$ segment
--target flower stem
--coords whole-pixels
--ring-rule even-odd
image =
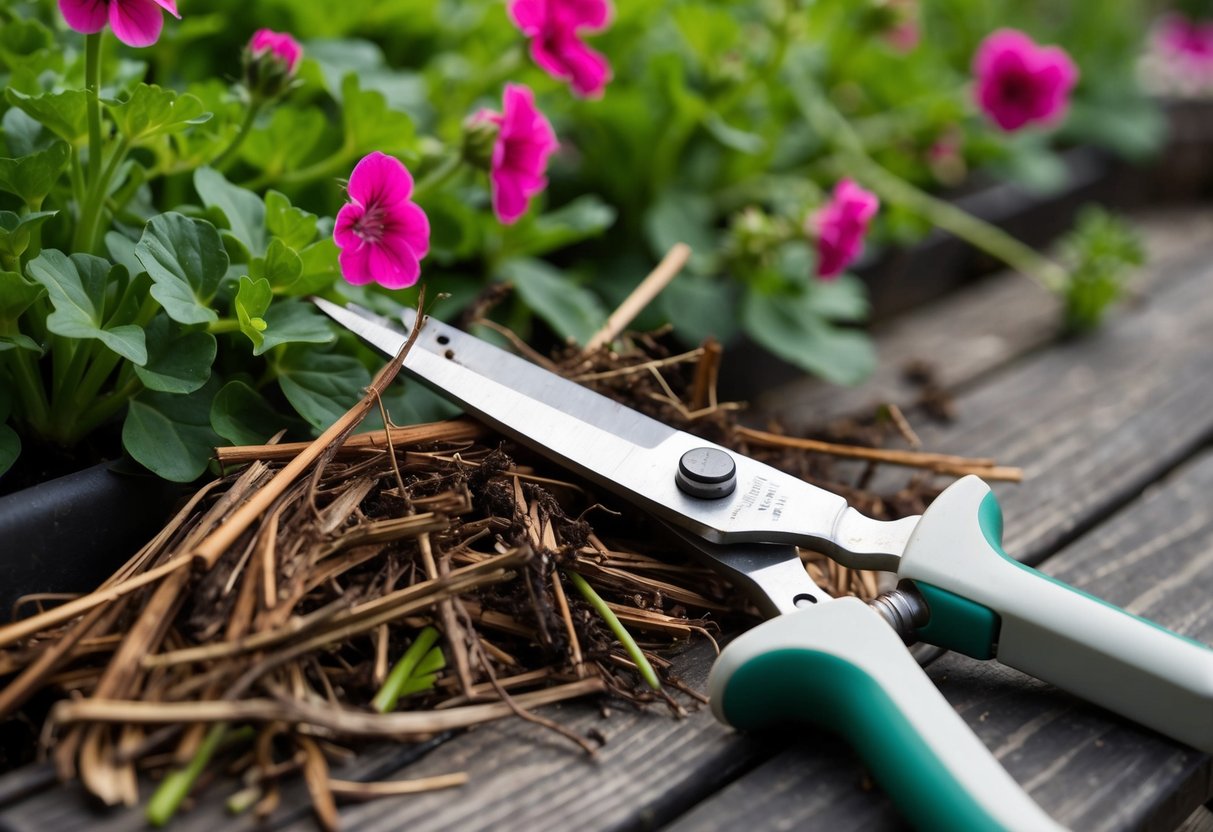
[[[172,818],[219,747],[228,732],[228,723],[216,723],[208,732],[193,756],[185,767],[171,772],[165,777],[148,802],[145,813],[149,822],[156,827],[162,827]]]
[[[87,174],[87,180],[91,188],[101,172],[102,145],[100,106],[99,96],[101,37],[101,31],[85,36],[85,84],[88,95],[86,103],[89,135],[89,152]]]
[[[12,367],[12,374],[23,409],[25,420],[39,433],[44,432],[48,425],[50,410],[46,394],[36,369],[33,356],[23,349],[17,348],[6,352]]]
[[[72,430],[65,438],[65,443],[71,445],[78,442],[115,414],[144,388],[137,376],[132,376],[117,389],[94,402],[74,423]]]
[[[463,159],[459,153],[452,153],[444,159],[416,183],[411,199],[419,200],[449,180],[461,170]]]
[[[569,570],[565,572],[574,586],[604,620],[637,666],[638,671],[646,683],[654,690],[661,690],[661,684],[648,659],[614,612],[582,576],[573,571]]]
[[[947,202],[927,194],[879,165],[865,155],[846,154],[846,167],[856,178],[886,200],[909,208],[927,219],[935,226],[993,255],[1017,271],[1034,280],[1045,289],[1057,294],[1064,294],[1069,283],[1068,272],[1059,265],[995,226]]]
[[[238,131],[226,148],[209,163],[211,167],[222,172],[226,170],[235,159],[238,151],[251,131],[257,116],[263,104],[261,99],[252,99],[249,104],[242,122]]]
[[[101,217],[104,211],[109,184],[129,152],[131,142],[124,136],[114,151],[102,174],[91,182],[74,240],[74,247],[76,251],[92,253],[97,243],[97,236]]]

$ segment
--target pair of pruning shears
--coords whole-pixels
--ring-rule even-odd
[[[744,730],[797,720],[844,734],[912,825],[925,830],[1045,830],[1061,828],[1031,800],[945,700],[907,650],[904,641],[916,640],[1012,666],[1205,752],[1213,752],[1213,650],[1021,565],[1002,550],[1001,510],[988,484],[967,476],[946,489],[923,515],[890,522],[870,519],[848,506],[845,499],[747,457],[666,425],[454,328],[427,318],[403,362],[408,373],[499,431],[651,513],[749,595],[769,619],[731,642],[716,661],[708,683],[712,710],[721,721]],[[899,576],[898,588],[869,604],[852,597],[833,599],[814,585],[798,558],[797,545],[822,552],[849,567],[890,571]],[[322,311],[384,353],[395,356],[407,340],[396,324],[367,312],[316,300]],[[416,312],[403,315],[404,331],[412,329]]]

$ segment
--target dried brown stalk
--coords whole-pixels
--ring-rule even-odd
[[[601,329],[591,337],[584,347],[584,352],[590,352],[600,349],[614,341],[635,317],[649,305],[683,268],[691,255],[691,248],[683,243],[678,243],[671,248],[656,267],[641,282],[616,310],[609,317]]]

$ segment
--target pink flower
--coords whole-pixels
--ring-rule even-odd
[[[260,59],[268,55],[280,63],[287,75],[294,75],[303,54],[302,46],[290,34],[275,32],[269,29],[264,28],[256,31],[249,42],[248,49],[253,59]]]
[[[364,157],[355,167],[348,182],[347,191],[350,201],[339,210],[332,238],[340,250],[339,260],[343,276],[350,284],[361,285],[374,281],[390,289],[404,288],[415,284],[420,274],[419,260],[428,254],[430,232],[429,221],[423,210],[409,199],[413,189],[413,180],[407,168],[397,159],[377,151]]]
[[[158,40],[163,26],[162,9],[179,18],[175,0],[59,0],[59,7],[69,27],[81,33],[90,34],[101,31],[108,22],[118,39],[129,46],[136,47],[150,46]]]
[[[869,224],[879,208],[878,198],[849,179],[843,179],[836,186],[830,200],[821,208],[809,217],[805,230],[817,240],[817,276],[823,279],[835,278],[858,256]]]
[[[1174,63],[1180,70],[1202,76],[1213,71],[1213,22],[1192,20],[1179,13],[1171,13],[1160,18],[1155,27],[1153,38],[1154,48],[1163,56]]]
[[[512,224],[526,212],[530,198],[543,191],[547,183],[545,175],[548,157],[559,147],[554,132],[548,120],[536,109],[532,91],[523,85],[507,84],[503,95],[503,113],[483,110],[472,116],[472,122],[489,122],[498,126],[498,133],[492,149],[490,176],[494,212],[503,224]]]
[[[602,54],[589,48],[581,39],[582,34],[600,31],[608,25],[611,15],[609,0],[509,0],[508,13],[515,25],[530,39],[530,54],[537,65],[556,79],[569,82],[577,95],[583,97],[599,97],[611,76],[610,64]]]
[[[1049,123],[1061,117],[1068,106],[1068,97],[1078,78],[1078,69],[1063,48],[1053,46],[1039,46],[1026,35],[1016,30],[1002,29],[992,33],[981,43],[974,57],[973,70],[976,77],[975,98],[980,107],[1003,131],[1013,131],[1031,123]]]

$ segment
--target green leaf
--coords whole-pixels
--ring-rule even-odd
[[[105,346],[136,364],[142,365],[148,359],[143,329],[134,325],[107,325],[106,302],[107,288],[112,284],[124,285],[128,278],[125,268],[111,264],[102,258],[87,254],[74,254],[69,257],[51,248],[27,265],[29,276],[46,288],[54,310],[47,318],[46,325],[51,332],[70,338],[100,340]]]
[[[38,208],[53,188],[67,164],[72,148],[65,142],[57,141],[45,150],[15,159],[0,158],[0,189],[16,195],[32,208]]]
[[[123,446],[134,459],[162,478],[177,482],[189,482],[198,478],[205,470],[213,454],[213,448],[221,443],[221,437],[212,430],[210,424],[211,405],[219,383],[213,376],[203,387],[187,395],[176,395],[162,392],[144,391],[130,401],[122,432]]]
[[[831,280],[814,280],[808,284],[805,301],[807,307],[820,317],[839,322],[862,322],[866,319],[870,310],[866,286],[863,281],[851,274],[843,274]]]
[[[55,211],[32,212],[24,215],[19,215],[10,211],[0,211],[0,251],[14,258],[20,257],[27,249],[31,240],[31,232],[59,212]]]
[[[262,444],[285,427],[288,420],[274,409],[263,396],[243,381],[229,381],[216,395],[212,404],[210,416],[212,429],[223,438],[234,445],[245,445]]]
[[[298,296],[316,293],[332,285],[341,275],[338,257],[339,250],[331,238],[324,238],[308,246],[299,252],[302,266],[302,275],[295,283],[285,288],[283,293],[294,296]]]
[[[265,196],[265,220],[267,229],[271,235],[278,238],[289,248],[297,250],[302,249],[314,240],[317,232],[318,219],[316,215],[292,206],[287,197],[279,192],[270,189]]]
[[[157,136],[180,131],[191,125],[203,123],[212,116],[205,111],[202,101],[194,95],[177,93],[159,86],[140,83],[132,91],[127,99],[120,101],[105,101],[106,106],[119,130],[130,142],[137,144]]]
[[[293,284],[302,274],[303,266],[300,256],[279,238],[273,238],[270,243],[263,257],[256,257],[251,261],[249,270],[251,278],[267,280],[274,290],[280,290]]]
[[[136,254],[136,241],[117,231],[110,231],[104,236],[106,247],[113,261],[127,268],[128,272],[133,275],[146,271]]]
[[[404,113],[390,109],[385,97],[377,91],[361,89],[359,77],[351,72],[342,80],[343,118],[347,143],[361,152],[376,150],[391,153],[410,149],[414,139],[414,126],[411,118]]]
[[[327,428],[357,402],[370,382],[370,374],[358,360],[350,356],[321,352],[315,348],[295,346],[287,349],[278,365],[278,379],[281,389],[297,412],[310,424],[321,430]]]
[[[695,275],[682,275],[675,279],[659,296],[658,303],[680,338],[687,344],[698,345],[711,336],[725,344],[735,335],[739,327],[736,311],[736,286],[717,279]]]
[[[228,268],[228,257],[216,228],[206,221],[191,218],[171,211],[153,218],[145,228],[142,237],[135,247],[135,254],[155,283],[150,293],[173,319],[183,324],[208,323],[217,320],[219,316],[208,306]]]
[[[616,218],[616,210],[595,195],[583,195],[558,209],[534,218],[528,217],[507,231],[507,244],[512,253],[524,256],[539,256],[553,250],[599,235],[613,224]]]
[[[0,323],[15,324],[20,315],[41,296],[44,291],[42,286],[25,280],[23,276],[15,272],[6,272],[0,271]]]
[[[596,295],[575,283],[542,261],[526,259],[508,261],[502,268],[502,275],[512,283],[520,296],[528,306],[563,338],[571,338],[580,344],[586,343],[606,320],[607,313]]]
[[[687,268],[698,274],[711,274],[715,269],[716,236],[712,226],[713,212],[711,200],[706,196],[678,190],[668,190],[662,194],[650,208],[645,218],[645,231],[655,256],[663,256],[676,244],[681,242],[690,246],[693,251]]]
[[[770,295],[753,291],[747,294],[742,305],[742,323],[748,335],[778,357],[834,383],[855,384],[867,377],[876,366],[876,356],[870,340],[863,331],[833,327],[810,308],[805,295]]]
[[[232,235],[243,244],[252,255],[264,252],[266,243],[265,230],[266,214],[265,205],[256,194],[229,182],[220,172],[205,166],[194,172],[194,186],[206,207],[218,209],[226,219]]]
[[[12,105],[19,108],[38,122],[72,144],[79,146],[87,143],[88,130],[87,123],[87,111],[88,93],[81,89],[71,89],[55,93],[47,93],[37,96],[29,96],[9,87],[6,91],[6,96]]]
[[[0,120],[0,127],[6,140],[9,152],[13,157],[26,156],[48,147],[58,139],[49,131],[44,129],[41,123],[16,107],[9,107]]]
[[[29,337],[21,334],[15,334],[13,335],[0,335],[0,352],[17,349],[22,349],[42,355],[43,351],[39,344]]]
[[[767,148],[767,141],[761,136],[730,125],[719,114],[712,112],[704,120],[704,125],[710,135],[727,148],[749,155],[755,155],[763,153]]]
[[[241,332],[248,337],[256,349],[260,348],[264,340],[263,332],[268,327],[262,316],[269,307],[273,294],[269,281],[264,278],[253,279],[249,276],[241,276],[234,304]]]
[[[263,340],[254,350],[254,355],[260,355],[281,344],[292,343],[311,343],[322,344],[334,341],[336,336],[328,319],[316,312],[312,304],[299,300],[292,299],[275,302],[262,316],[267,328],[262,332]]]
[[[136,373],[147,389],[166,393],[185,394],[200,389],[210,377],[212,365],[217,353],[216,338],[208,332],[184,327],[162,313],[156,316],[145,330],[147,342],[148,358],[144,366],[135,368]]]
[[[301,167],[323,136],[328,123],[323,112],[317,107],[300,108],[288,107],[279,107],[273,113],[267,126],[250,133],[241,149],[241,156],[249,165],[273,173],[279,173]]]
[[[8,424],[2,424],[0,428],[0,475],[3,475],[15,462],[21,453],[21,443],[18,435]]]

